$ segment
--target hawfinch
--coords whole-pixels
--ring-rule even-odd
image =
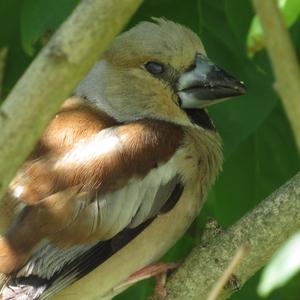
[[[170,212],[180,203],[183,193],[190,193],[192,201],[197,201],[199,210],[222,165],[221,139],[208,115],[205,108],[226,98],[243,94],[245,90],[243,83],[238,81],[210,61],[198,36],[187,28],[167,20],[155,18],[154,22],[143,22],[116,38],[102,59],[97,63],[60,110],[45,130],[36,147],[11,183],[1,207],[0,225],[3,232],[0,242],[0,272],[7,275],[7,281],[2,288],[2,299],[39,299],[47,297],[68,286],[94,269],[113,254],[129,243],[159,217]],[[173,219],[174,224],[180,220]]]

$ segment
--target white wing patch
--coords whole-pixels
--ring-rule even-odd
[[[16,187],[13,192],[13,196],[16,198],[20,198],[24,191],[24,187],[20,185]]]
[[[69,151],[56,162],[55,167],[58,168],[62,165],[64,168],[68,167],[72,168],[75,166],[80,166],[84,163],[88,163],[114,150],[119,147],[121,142],[125,141],[127,138],[126,134],[122,134],[121,136],[117,136],[111,135],[112,129],[108,128],[103,130],[97,134],[93,135],[88,141],[80,141]],[[100,143],[101,147],[99,148]],[[97,149],[97,151],[94,150]]]

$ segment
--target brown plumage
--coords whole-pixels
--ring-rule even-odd
[[[79,274],[81,269],[79,255],[84,255],[98,242],[111,240],[114,245],[117,238],[137,228],[143,228],[156,216],[171,209],[180,198],[182,191],[192,192],[193,198],[202,203],[222,164],[221,140],[206,112],[203,108],[216,102],[225,97],[238,95],[244,92],[243,85],[214,65],[206,58],[204,49],[198,37],[188,29],[169,21],[157,19],[157,23],[144,22],[117,38],[105,55],[103,60],[97,63],[85,80],[78,86],[74,96],[67,100],[45,131],[38,144],[13,181],[0,211],[6,214],[0,226],[8,228],[0,241],[0,272],[7,274],[17,272],[21,278],[34,275],[44,279],[59,278],[66,265],[75,264]],[[49,266],[50,272],[42,267],[40,257],[47,247],[53,250],[42,258]],[[61,266],[51,259],[51,252],[58,253],[65,259]],[[12,297],[11,292],[4,288],[4,299]],[[74,257],[68,256],[68,249],[75,249]],[[40,296],[35,292],[27,299],[35,299]],[[17,290],[13,297],[24,291]],[[125,239],[128,243],[133,236]]]
[[[68,226],[73,228],[66,231],[70,234],[81,229],[85,232],[89,233],[78,220],[76,226],[70,223],[79,212],[75,202],[88,201],[83,198],[99,196],[114,190],[120,189],[133,178],[140,179],[144,178],[149,171],[170,159],[182,141],[183,135],[182,129],[174,124],[163,121],[138,120],[129,124],[120,124],[108,116],[88,106],[74,98],[67,101],[55,118],[46,129],[37,147],[11,184],[17,186],[22,186],[23,190],[20,200],[29,205],[23,214],[0,242],[0,250],[5,249],[5,264],[0,265],[0,273],[10,273],[20,266],[30,253],[31,249],[43,238],[54,239],[56,243],[70,246],[82,243],[89,243],[98,237],[85,234],[71,236],[70,240],[63,230]],[[112,139],[116,139],[116,146],[108,152],[102,153],[103,139],[100,132],[105,129],[109,130],[106,134]],[[82,158],[86,154],[82,151],[91,148],[88,155]],[[59,232],[58,236],[54,235]]]

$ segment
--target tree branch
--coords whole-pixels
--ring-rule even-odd
[[[277,82],[275,86],[281,98],[282,102],[284,108],[294,135],[299,152],[300,152],[300,70],[296,54],[287,30],[284,24],[284,21],[277,4],[277,0],[251,0],[256,10],[264,31],[264,36],[266,45],[272,64]]]
[[[17,170],[33,148],[44,128],[56,112],[63,101],[108,46],[114,37],[121,29],[143,0],[83,0],[50,40],[48,44],[40,53],[18,82],[0,108],[0,126],[1,130],[0,141],[0,197],[1,199],[9,183]]]
[[[266,263],[282,243],[292,234],[300,228],[300,172],[297,175],[262,202],[252,211],[246,215],[230,228],[212,239],[208,240],[207,245],[200,245],[195,248],[187,258],[184,263],[170,278],[167,283],[167,299],[206,299],[214,285],[224,272],[241,245],[247,245],[249,252],[237,268],[234,274],[239,283],[242,285]],[[234,291],[235,289],[227,288],[223,290],[218,299],[227,299]]]

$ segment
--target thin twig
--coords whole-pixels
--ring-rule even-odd
[[[216,300],[222,291],[223,289],[229,281],[234,272],[238,266],[245,257],[249,251],[248,247],[242,244],[236,252],[230,263],[222,275],[216,283],[210,293],[207,299],[208,300]]]
[[[252,0],[253,5],[256,10],[262,26],[266,45],[272,64],[276,79],[275,88],[279,94],[284,108],[294,135],[299,152],[300,152],[300,69],[294,47],[284,23],[283,17],[278,8],[277,0]]]

